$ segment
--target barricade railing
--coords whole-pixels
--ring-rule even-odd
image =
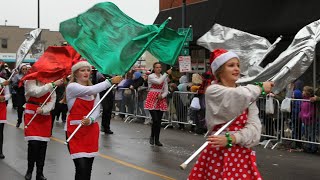
[[[265,149],[272,140],[277,142],[271,147],[273,149],[284,140],[320,145],[320,108],[319,104],[313,103],[308,100],[300,99],[291,99],[291,112],[282,112],[280,106],[279,100],[273,98],[272,100],[266,100],[269,98],[259,97],[256,103],[259,110],[259,116],[262,126],[262,131],[261,136],[267,139],[264,147]],[[113,92],[115,93],[115,100],[113,113],[125,116],[125,122],[129,121],[130,122],[138,118],[145,119],[152,119],[148,111],[144,109],[145,100],[148,92],[146,87],[140,87],[136,90],[127,88],[115,88]],[[168,111],[164,113],[163,121],[162,124],[166,124],[165,129],[171,126],[175,123],[182,125],[182,124],[195,125],[189,114],[191,113],[190,105],[192,100],[196,93],[175,91],[167,97],[168,105]],[[274,113],[269,113],[271,104]],[[305,110],[310,110],[310,114],[309,112]]]
[[[193,121],[190,118],[190,107],[191,101],[196,93],[192,92],[186,92],[174,91],[168,101],[169,101],[169,118],[168,122],[164,122],[161,124],[167,124],[167,127],[166,125],[165,129],[170,126],[173,126],[173,123],[182,124],[188,124],[195,125]]]
[[[115,99],[114,100],[114,104],[113,113],[117,114],[121,116],[122,115],[126,122],[131,119],[136,117],[137,101],[137,92],[135,89],[125,88],[114,88],[113,92],[114,94]]]
[[[275,145],[271,146],[273,150],[277,145],[280,140],[280,104],[278,100],[273,98],[265,97],[259,97],[256,103],[259,110],[259,117],[262,125],[262,129],[261,136],[265,138],[266,138],[266,143],[264,144],[264,148],[266,148],[271,141],[276,141]]]
[[[151,119],[151,116],[148,110],[144,109],[144,106],[148,91],[148,88],[146,87],[141,86],[136,90],[135,105],[136,109],[135,110],[135,117],[130,120],[129,123],[130,123],[138,118],[149,119]]]
[[[286,111],[281,112],[281,128],[282,126],[281,135],[281,143],[283,140],[303,143],[307,143],[308,148],[312,148],[316,145],[320,145],[320,107],[318,103],[314,103],[309,100],[303,99],[291,99],[290,108],[289,106],[290,112]]]

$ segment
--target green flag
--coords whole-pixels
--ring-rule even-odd
[[[174,64],[182,48],[184,42],[186,38],[175,31],[165,27],[169,20],[160,25],[144,25],[134,20],[122,12],[117,6],[110,2],[106,2],[97,4],[85,12],[73,18],[60,23],[60,32],[68,43],[80,54],[85,58],[102,73],[107,74],[113,74],[122,75],[126,73],[142,55],[147,50],[161,62],[172,65]]]

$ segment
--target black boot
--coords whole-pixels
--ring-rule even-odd
[[[45,159],[47,146],[47,142],[44,142],[40,141],[39,144],[40,142],[39,149],[40,147],[38,157],[36,162],[37,170],[36,180],[44,180],[48,179],[43,175],[43,170]]]
[[[19,128],[21,123],[17,122],[16,127],[17,128]]]
[[[149,143],[152,145],[154,145],[154,137],[150,137]]]
[[[5,157],[2,152],[1,154],[0,152],[0,159],[4,159]]]
[[[25,176],[25,180],[31,180],[32,178],[32,172],[28,172],[28,170]]]
[[[39,175],[41,174],[37,174],[36,179],[37,180],[47,180],[47,178],[42,175],[44,174]]]
[[[155,129],[155,145],[159,146],[163,146],[163,145],[159,140],[160,133],[161,127],[159,126],[158,125]]]
[[[37,146],[36,141],[29,141],[28,144],[28,169],[25,176],[25,180],[31,180],[32,178],[32,174],[34,166],[35,160],[36,162],[37,150]]]
[[[155,145],[159,146],[163,146],[163,145],[160,141],[156,141],[155,144]]]
[[[5,157],[3,154],[3,150],[2,152],[3,148],[3,137],[4,125],[2,122],[0,125],[0,159],[4,159]]]

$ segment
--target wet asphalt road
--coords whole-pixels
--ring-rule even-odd
[[[150,126],[136,123],[125,123],[118,119],[113,119],[111,123],[111,129],[116,133],[112,135],[107,135],[101,134],[100,139],[100,155],[95,158],[92,173],[92,180],[112,179],[117,180],[131,180],[186,179],[195,161],[192,162],[185,171],[179,169],[179,165],[187,159],[204,141],[204,137],[187,132],[174,129],[161,130],[161,141],[165,147],[154,147],[149,145],[148,138],[150,131]],[[289,152],[285,150],[276,150],[264,149],[259,145],[256,149],[258,167],[264,179],[269,180],[284,180],[307,179],[312,180],[320,179],[320,174],[319,167],[320,158],[319,154],[309,154],[301,152]],[[9,124],[5,125],[4,149],[5,159],[0,161],[0,180],[17,180],[22,179],[27,169],[27,143],[24,141],[22,124],[20,130],[14,126],[16,122],[16,113],[9,105],[8,110],[8,116]],[[45,176],[50,180],[65,180],[74,179],[74,166],[68,152],[67,148],[63,143],[65,139],[65,135],[63,129],[63,122],[55,122],[54,132],[52,140],[49,141],[44,171]]]

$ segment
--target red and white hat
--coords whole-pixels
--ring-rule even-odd
[[[91,71],[92,69],[92,65],[85,60],[87,59],[82,58],[78,60],[75,60],[71,63],[73,64],[71,70],[72,70],[72,74],[73,73],[80,68],[85,67],[89,67]]]
[[[233,58],[235,58],[239,59],[239,57],[234,52],[225,50],[226,49],[217,49],[213,50],[210,56],[210,63],[213,75],[214,73],[215,75],[216,70],[229,60]]]

